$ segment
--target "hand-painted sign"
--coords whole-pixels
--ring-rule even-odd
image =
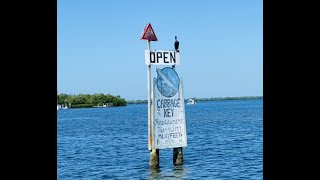
[[[173,51],[167,50],[169,51],[159,50],[145,50],[145,64],[148,65],[152,64],[155,65],[179,65],[180,63],[180,53],[176,51],[171,50]]]
[[[178,76],[174,69],[167,67],[162,69],[157,69],[157,77],[153,83],[153,111],[154,116],[153,121],[153,126],[154,148],[159,149],[181,147],[187,146],[187,141],[186,126],[184,104],[183,91],[182,80]]]

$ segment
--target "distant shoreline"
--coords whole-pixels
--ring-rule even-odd
[[[196,101],[196,102],[205,101],[214,101],[231,100],[242,100],[259,99],[263,99],[263,96],[242,96],[240,97],[220,97],[212,98],[214,97],[208,98],[191,98],[185,99],[185,103],[186,101],[187,103],[188,99],[192,99]],[[139,104],[146,103],[149,101],[145,100],[129,100],[125,102],[128,104]]]

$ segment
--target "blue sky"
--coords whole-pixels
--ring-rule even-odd
[[[151,49],[158,50],[174,50],[174,36],[177,36],[180,43],[180,56],[181,64],[176,66],[176,71],[183,82],[185,98],[190,98],[252,96],[263,96],[263,9],[262,0],[201,0],[197,1],[177,0],[148,1],[144,0],[58,0],[57,32],[57,81],[58,93],[75,94],[88,94],[101,93],[115,95],[119,95],[127,100],[144,100],[148,99],[147,78],[147,66],[145,65],[144,52],[147,47],[147,42],[139,39],[147,23],[151,24],[159,41],[151,41]],[[152,76],[156,77],[155,68],[158,66],[152,66]]]

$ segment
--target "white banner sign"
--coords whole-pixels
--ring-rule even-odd
[[[186,123],[185,118],[185,110],[183,94],[182,79],[178,80],[180,81],[176,92],[165,89],[164,90],[160,87],[156,86],[165,82],[159,82],[159,75],[158,79],[154,79],[153,86],[153,112],[154,116],[153,125],[154,148],[157,149],[173,148],[178,147],[186,147],[187,145]],[[163,96],[167,93],[169,97]],[[162,74],[162,77],[166,78],[165,75]],[[175,86],[174,82],[171,83]],[[162,93],[159,92],[162,91]]]
[[[180,63],[180,53],[175,51],[171,51],[155,50],[145,50],[145,64],[148,65],[152,64],[155,65],[179,65]]]

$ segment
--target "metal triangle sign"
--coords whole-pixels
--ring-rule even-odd
[[[150,23],[148,23],[144,30],[142,34],[141,39],[152,41],[158,41],[156,36]]]

